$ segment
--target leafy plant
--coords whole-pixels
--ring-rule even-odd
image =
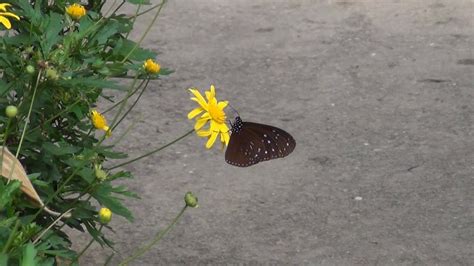
[[[17,0],[0,3],[0,15],[7,18],[6,30],[0,40],[0,110],[6,110],[5,114],[0,116],[0,126],[2,149],[8,148],[19,161],[19,167],[23,167],[41,199],[47,207],[60,213],[59,217],[46,212],[22,191],[22,183],[4,173],[0,183],[0,265],[53,265],[65,260],[75,264],[89,245],[79,253],[71,249],[71,240],[63,229],[68,227],[87,233],[101,245],[113,248],[113,243],[101,229],[108,228],[107,222],[112,212],[133,222],[133,215],[123,203],[124,197],[139,198],[139,196],[122,185],[114,185],[116,180],[133,178],[132,173],[118,168],[169,146],[159,147],[143,156],[115,165],[113,160],[124,159],[129,155],[114,150],[114,145],[106,144],[109,137],[120,140],[124,136],[114,136],[114,130],[137,103],[150,81],[172,73],[171,69],[163,68],[153,60],[157,57],[154,51],[141,47],[140,43],[159,14],[166,1],[140,12],[142,6],[150,3],[146,0],[127,0],[138,8],[135,16],[127,16],[117,13],[126,0],[104,12],[105,0],[91,0],[83,7],[78,1],[52,0]],[[138,43],[128,38],[136,17],[150,11],[155,11],[155,17]],[[117,99],[105,96],[104,90],[117,90],[124,97]],[[112,107],[106,110],[96,105],[100,98],[112,102]],[[113,110],[115,114],[108,125],[106,117]],[[99,214],[97,204],[104,208]],[[170,144],[190,134],[192,130]],[[116,80],[129,80],[128,84]],[[5,161],[2,157],[2,169]]]

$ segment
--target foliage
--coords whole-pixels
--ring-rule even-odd
[[[70,210],[70,217],[60,219],[43,211],[21,192],[19,182],[0,178],[0,265],[54,265],[58,259],[72,261],[77,260],[77,253],[71,249],[72,241],[63,230],[68,227],[87,233],[102,246],[112,247],[113,243],[100,229],[109,225],[101,225],[98,214],[98,205],[109,209],[115,214],[133,221],[133,215],[123,203],[125,197],[139,198],[136,194],[130,191],[124,186],[114,185],[115,180],[133,178],[132,173],[103,165],[113,165],[114,160],[127,158],[127,154],[115,151],[113,145],[105,145],[104,141],[109,135],[96,130],[90,116],[97,104],[105,89],[122,91],[123,99],[103,98],[112,102],[115,116],[110,125],[112,131],[132,109],[125,110],[127,100],[139,92],[143,93],[150,79],[157,79],[172,72],[168,69],[153,65],[157,73],[144,70],[144,61],[157,57],[155,52],[128,38],[135,18],[122,15],[117,12],[125,1],[109,13],[103,11],[105,0],[90,0],[86,6],[87,15],[72,18],[64,11],[72,4],[80,1],[50,0],[14,0],[3,2],[11,4],[10,11],[19,16],[20,20],[12,22],[12,29],[3,32],[0,45],[0,110],[4,110],[9,106],[17,106],[18,113],[0,114],[0,140],[20,161],[44,203],[51,209],[64,214]],[[150,2],[143,0],[128,0],[129,4],[141,6]],[[117,82],[117,78],[130,80],[128,87],[124,82]],[[106,117],[109,110],[103,110]]]

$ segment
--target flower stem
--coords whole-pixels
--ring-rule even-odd
[[[2,251],[3,254],[6,254],[8,249],[13,241],[15,237],[15,235],[17,231],[20,224],[20,220],[18,218],[17,220],[12,231],[11,232],[6,244],[5,245]]]
[[[111,130],[113,131],[132,110],[136,105],[145,91],[148,85],[150,80],[148,78],[142,90],[133,103],[125,113],[113,126]]]
[[[168,0],[162,0],[156,13],[152,21],[148,26],[144,33],[139,40],[126,56],[124,58],[121,62],[124,63],[131,55],[135,50],[142,42],[147,35],[150,30],[158,17],[164,5],[167,1]]]
[[[119,266],[123,266],[128,264],[128,263],[142,255],[151,249],[151,247],[159,242],[175,225],[179,220],[184,213],[187,208],[187,206],[185,205],[171,223],[162,231],[158,233],[152,241],[145,245],[132,255],[127,258],[120,263]]]
[[[110,170],[126,165],[141,159],[157,152],[160,151],[173,144],[184,138],[194,132],[194,129],[189,131],[183,135],[172,141],[167,144],[160,147],[156,149],[142,155],[131,160],[119,164],[109,168],[109,170]]]
[[[78,255],[73,261],[72,263],[73,263],[79,260],[79,259],[92,244],[93,243],[95,239],[93,237],[90,241]],[[103,225],[101,224],[98,230],[99,234],[100,233],[103,227]]]
[[[42,71],[40,70],[37,77],[35,86],[33,91],[33,95],[31,101],[29,109],[23,130],[18,147],[16,153],[15,157],[18,158],[24,138],[27,127],[28,126],[32,110],[32,109],[36,95],[37,90],[42,73]],[[12,168],[13,169],[14,165]]]

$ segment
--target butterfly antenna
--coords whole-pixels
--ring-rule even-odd
[[[236,109],[229,103],[229,107],[233,110],[233,112],[237,114],[237,116],[241,117],[240,116],[240,115]]]

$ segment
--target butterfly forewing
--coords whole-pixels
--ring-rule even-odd
[[[238,116],[232,128],[232,132],[228,147],[225,154],[226,162],[235,166],[246,167],[257,163],[261,161],[284,157],[291,153],[294,149],[296,145],[294,138],[288,133],[281,129],[272,126],[249,122],[242,122]]]

